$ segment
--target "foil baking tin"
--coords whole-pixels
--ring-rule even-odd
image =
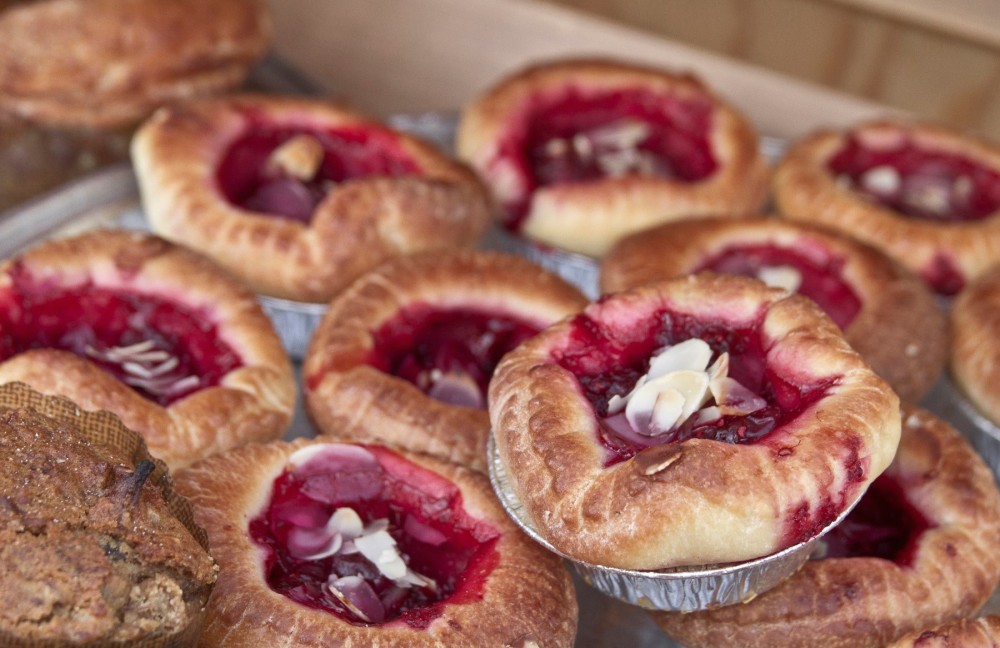
[[[293,360],[303,360],[311,336],[321,320],[328,307],[326,303],[315,303],[299,302],[262,295],[258,295],[258,301],[271,320],[274,327],[286,350]]]
[[[993,472],[996,480],[1000,484],[1000,428],[980,412],[972,402],[968,400],[947,374],[943,374],[925,398],[921,401],[921,405],[949,423],[967,439]]]
[[[491,435],[488,445],[490,480],[502,506],[527,535],[550,551],[563,557],[580,578],[599,591],[614,598],[646,609],[677,612],[691,612],[721,607],[745,602],[774,587],[793,574],[817,551],[822,549],[821,538],[844,519],[856,503],[849,505],[837,518],[814,537],[773,554],[745,562],[716,565],[682,567],[653,571],[631,570],[597,565],[577,560],[555,549],[539,532],[527,515],[511,486],[504,466]]]

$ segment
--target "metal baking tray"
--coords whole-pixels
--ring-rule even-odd
[[[102,227],[147,229],[139,203],[137,185],[129,165],[117,165],[94,173],[37,198],[15,209],[0,213],[0,258],[8,257],[46,238]],[[663,634],[642,609],[606,596],[584,583],[578,575],[573,575],[577,585],[579,609],[578,647],[682,648]],[[1000,430],[980,415],[958,393],[946,377],[942,377],[922,405],[951,423],[967,436],[988,460],[995,473],[1000,475]],[[402,115],[389,119],[392,126],[415,133],[433,141],[446,150],[450,151],[456,115],[434,113],[423,115]],[[315,94],[315,89],[295,75],[294,71],[275,59],[269,59],[255,74],[256,86],[278,92]],[[288,438],[313,435],[314,431],[299,401]],[[1000,613],[1000,591],[984,607],[984,612]],[[782,142],[764,140],[773,159],[780,150]],[[486,240],[485,247],[503,247],[503,240],[498,243],[495,231]]]

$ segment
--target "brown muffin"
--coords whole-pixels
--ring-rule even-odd
[[[0,593],[0,641],[34,640],[82,643],[97,641],[134,641],[186,632],[204,607],[218,571],[209,554],[171,510],[165,484],[149,478],[158,465],[148,459],[135,464],[124,450],[88,441],[75,426],[37,413],[34,409],[0,408]]]

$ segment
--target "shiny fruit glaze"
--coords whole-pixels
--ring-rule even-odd
[[[21,264],[15,263],[8,272],[12,284],[0,291],[0,361],[29,349],[46,348],[61,349],[86,358],[154,402],[167,405],[201,389],[219,384],[225,374],[243,365],[240,356],[221,339],[211,314],[156,295],[99,287],[89,282],[68,286],[37,278]],[[108,357],[110,350],[146,343],[150,347],[146,354],[158,354],[153,361]],[[176,364],[168,359],[170,368],[151,380],[145,378],[135,364],[153,367],[167,367],[161,357],[176,358]]]
[[[766,407],[750,415],[726,416],[711,422],[693,425],[693,417],[678,427],[667,442],[679,442],[694,437],[736,444],[750,444],[764,439],[773,431],[796,417],[823,396],[832,381],[801,385],[786,379],[766,363],[762,337],[762,319],[736,327],[726,322],[701,320],[686,314],[657,311],[636,320],[627,332],[627,337],[612,337],[602,325],[584,313],[572,319],[572,331],[564,348],[554,349],[552,359],[576,377],[586,398],[590,401],[601,423],[599,427],[600,442],[611,452],[606,467],[628,459],[644,448],[663,444],[662,439],[645,444],[618,434],[606,424],[610,396],[627,394],[649,367],[649,359],[657,349],[692,338],[700,338],[709,344],[715,356],[727,351],[730,356],[730,376],[767,401]]]
[[[876,479],[847,517],[824,537],[827,558],[856,557],[876,557],[891,561],[904,567],[912,565],[917,543],[923,533],[934,526],[927,519],[906,496],[904,487],[890,475],[883,474]]]
[[[1000,209],[1000,170],[989,168],[971,158],[948,152],[929,150],[920,146],[911,139],[901,139],[895,146],[878,148],[866,145],[861,138],[852,135],[846,143],[828,162],[828,169],[837,176],[848,179],[851,187],[887,207],[910,217],[943,222],[958,223],[982,219]],[[886,183],[866,182],[866,174],[878,168],[895,170],[898,181]]]
[[[645,158],[642,172],[632,168],[626,175],[640,174],[691,183],[702,180],[714,173],[718,166],[709,141],[714,105],[706,98],[685,98],[664,94],[655,94],[640,88],[601,93],[569,87],[555,95],[537,96],[529,104],[519,122],[510,128],[499,149],[499,158],[513,160],[526,185],[525,195],[505,207],[508,227],[516,231],[528,210],[531,194],[539,188],[552,185],[599,180],[609,176],[608,165],[600,164],[624,153]],[[602,133],[626,123],[642,125],[646,132],[624,146],[608,142]]]
[[[317,204],[339,183],[355,178],[370,176],[396,176],[419,173],[419,167],[402,149],[397,135],[385,129],[358,126],[324,129],[310,129],[303,127],[276,127],[267,125],[264,116],[251,120],[246,133],[230,145],[217,169],[217,183],[225,198],[236,206],[252,211],[309,223]],[[280,145],[301,134],[310,135],[322,145],[323,155],[321,164],[312,179],[302,180],[268,166],[269,157]]]
[[[796,291],[813,300],[827,313],[843,331],[848,327],[860,311],[861,301],[851,286],[843,277],[844,259],[831,255],[820,261],[813,256],[807,256],[794,249],[772,245],[733,245],[704,260],[695,271],[708,270],[722,273],[757,277],[759,269],[769,266],[790,266],[796,269],[801,277],[801,284]]]
[[[496,545],[500,535],[493,526],[470,516],[463,508],[461,492],[454,483],[384,448],[363,446],[373,459],[358,461],[334,452],[317,454],[304,465],[283,472],[274,481],[270,500],[262,512],[248,524],[251,539],[266,550],[264,574],[270,588],[305,606],[324,611],[357,625],[377,625],[398,620],[414,628],[425,628],[442,613],[444,606],[481,600],[486,581],[500,560]],[[359,555],[338,553],[318,560],[304,560],[294,557],[288,548],[289,534],[297,527],[311,523],[322,524],[337,508],[347,506],[355,510],[365,523],[388,518],[389,531],[408,565],[436,582],[436,590],[422,587],[400,588]],[[384,617],[365,623],[338,602],[323,586],[331,576],[359,575],[372,587],[384,608]],[[425,530],[421,537],[433,536],[431,542],[422,541],[406,530],[415,526]]]
[[[440,383],[433,378],[440,375],[469,380],[468,396],[455,398],[442,395],[441,401],[484,408],[487,386],[500,359],[523,341],[537,334],[540,328],[512,316],[469,309],[446,309],[420,303],[408,305],[374,332],[371,364],[380,370],[405,379],[435,397],[440,389]],[[479,403],[474,403],[477,391]]]

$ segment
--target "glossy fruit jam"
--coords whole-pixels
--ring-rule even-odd
[[[884,206],[911,217],[947,223],[958,223],[982,219],[1000,210],[1000,169],[990,168],[971,158],[953,153],[927,149],[908,138],[900,138],[896,146],[867,146],[862,138],[855,135],[828,162],[828,169],[839,178],[845,178],[853,189],[868,196]]]
[[[874,557],[886,559],[902,566],[912,565],[918,541],[923,533],[934,527],[906,496],[903,486],[892,475],[883,474],[876,479],[847,517],[824,537],[827,558],[854,557]]]
[[[378,328],[373,335],[374,346],[371,364],[380,370],[405,379],[436,399],[452,404],[484,408],[487,386],[500,359],[523,341],[537,334],[540,328],[511,315],[485,312],[473,309],[444,309],[428,304],[410,304]]]
[[[249,210],[309,223],[316,206],[337,183],[364,176],[398,176],[418,173],[419,167],[402,149],[397,135],[388,130],[371,127],[348,127],[322,130],[299,127],[273,127],[253,121],[246,133],[230,145],[217,169],[217,183],[224,196],[233,204]],[[307,135],[322,147],[317,168],[297,175],[271,162],[272,155],[280,146],[301,135]]]
[[[486,581],[500,560],[496,545],[500,533],[491,525],[470,516],[463,508],[461,493],[454,483],[383,448],[337,444],[323,444],[299,450],[306,455],[276,478],[269,503],[249,524],[249,533],[254,542],[266,549],[263,568],[268,583],[273,590],[303,605],[325,611],[356,625],[376,625],[397,620],[412,627],[425,628],[442,613],[445,604],[460,604],[481,600]],[[334,554],[317,559],[296,558],[296,537],[321,529],[336,510],[350,507],[366,525],[389,522],[386,529],[408,569],[424,577],[426,585],[401,585],[344,542]],[[347,605],[331,589],[329,583],[359,575],[359,591],[349,593]]]
[[[629,175],[651,176],[688,182],[697,182],[711,175],[718,166],[709,139],[714,105],[706,98],[682,98],[672,95],[652,93],[640,88],[599,93],[569,87],[556,95],[538,96],[530,104],[522,118],[501,143],[499,157],[513,160],[525,187],[524,197],[506,206],[509,226],[514,230],[527,212],[531,194],[538,188],[556,184],[582,182]]]
[[[88,282],[67,287],[36,278],[20,264],[14,264],[8,272],[13,284],[0,290],[0,361],[28,349],[49,348],[66,350],[89,360],[154,402],[167,405],[203,388],[218,385],[226,374],[242,365],[242,359],[219,335],[211,313],[186,306],[156,295],[100,287]]]
[[[759,277],[762,268],[788,266],[796,270],[801,281],[796,291],[813,300],[827,313],[842,330],[846,329],[857,315],[861,307],[861,302],[851,285],[843,278],[844,258],[830,254],[823,254],[821,259],[816,255],[807,255],[796,249],[771,245],[733,245],[704,260],[696,271],[707,270],[730,274]]]
[[[762,336],[763,317],[737,326],[727,322],[704,320],[682,313],[674,313],[663,310],[638,316],[628,329],[620,327],[613,332],[584,312],[572,319],[572,330],[566,346],[552,351],[553,360],[576,376],[584,395],[591,403],[601,423],[599,427],[600,442],[610,451],[608,466],[630,458],[646,447],[685,440],[694,437],[735,444],[754,443],[763,439],[779,427],[792,420],[823,396],[832,381],[809,384],[798,384],[785,378],[766,362]],[[766,401],[766,406],[752,414],[739,416],[727,415],[708,423],[696,424],[695,417],[691,417],[666,436],[644,438],[638,435],[624,435],[609,425],[608,406],[611,396],[627,394],[649,368],[649,360],[657,349],[697,337],[709,344],[715,356],[727,351],[730,357],[730,376]]]

